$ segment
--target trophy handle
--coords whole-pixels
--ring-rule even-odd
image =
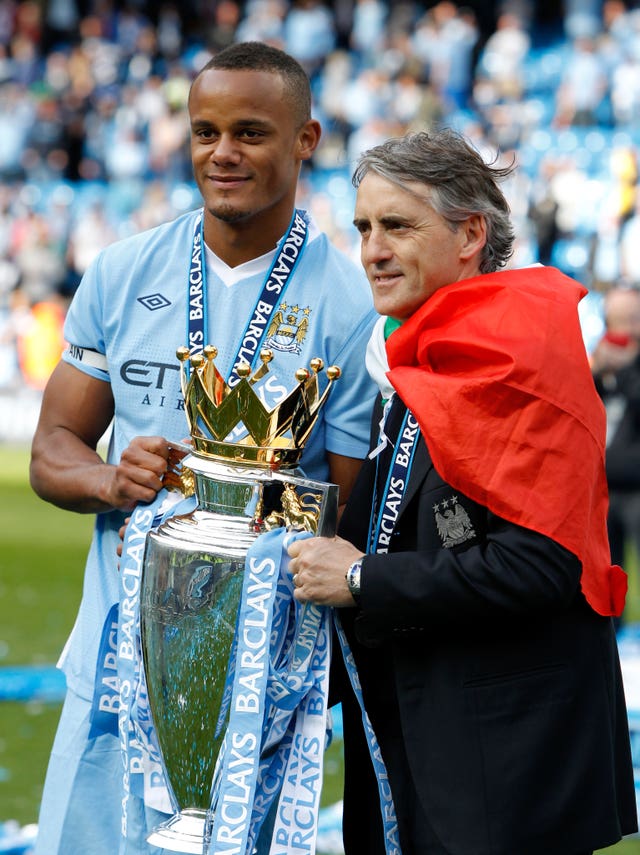
[[[273,481],[282,481],[284,485],[282,496],[282,512],[277,515],[276,525],[283,525],[288,528],[305,530],[319,536],[333,537],[337,531],[339,487],[335,484],[311,480],[303,477],[291,477],[277,472],[273,474]],[[267,522],[268,527],[274,527]]]

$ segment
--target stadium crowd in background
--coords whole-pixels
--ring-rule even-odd
[[[322,141],[302,184],[301,201],[338,245],[357,256],[357,236],[351,224],[354,193],[350,183],[351,168],[359,153],[391,136],[446,125],[466,133],[487,158],[520,165],[505,189],[518,236],[512,266],[542,261],[576,277],[591,290],[583,308],[586,345],[593,346],[602,332],[601,297],[613,285],[640,286],[640,203],[637,150],[640,139],[640,7],[620,0],[567,0],[562,7],[525,2],[455,4],[356,0],[326,4],[316,0],[195,0],[177,3],[56,0],[0,0],[0,391],[6,395],[21,387],[41,388],[62,347],[61,324],[67,304],[91,258],[107,243],[172,218],[198,204],[190,169],[186,99],[192,77],[214,52],[234,41],[261,40],[283,47],[305,66],[312,80],[315,114],[325,128]]]

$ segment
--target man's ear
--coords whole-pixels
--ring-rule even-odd
[[[464,237],[461,248],[461,258],[466,261],[482,251],[487,241],[487,234],[486,221],[484,216],[480,214],[474,214],[458,225],[463,231]]]
[[[317,120],[309,119],[298,132],[298,154],[301,160],[308,160],[313,154],[318,145],[321,135],[321,125]]]

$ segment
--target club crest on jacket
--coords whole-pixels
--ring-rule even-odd
[[[437,529],[442,541],[442,547],[449,548],[459,545],[476,536],[470,517],[459,502],[457,496],[453,495],[449,498],[437,503],[433,507]]]

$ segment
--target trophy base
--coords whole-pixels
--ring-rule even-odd
[[[203,855],[205,833],[206,811],[194,808],[185,810],[173,816],[167,821],[158,826],[147,838],[148,843],[162,849],[194,855]]]

